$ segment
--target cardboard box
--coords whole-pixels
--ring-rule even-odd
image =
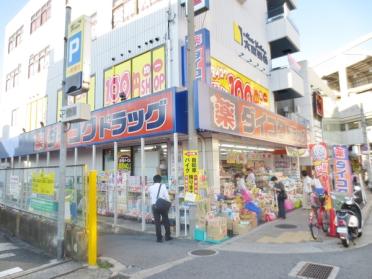
[[[207,238],[213,240],[221,240],[227,237],[227,219],[224,217],[211,217],[207,219]]]

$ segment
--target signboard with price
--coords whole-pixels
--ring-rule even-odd
[[[196,150],[184,150],[183,154],[184,162],[184,166],[185,187],[185,192],[188,193],[186,192],[197,194],[198,192],[198,168],[199,170],[198,162],[199,158],[198,157],[198,151]]]

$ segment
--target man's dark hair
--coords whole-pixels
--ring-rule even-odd
[[[162,179],[160,175],[155,175],[153,178],[153,182],[156,183],[161,183],[161,179]]]
[[[278,181],[278,178],[275,176],[274,176],[269,180],[274,181]]]
[[[305,177],[308,175],[308,174],[306,170],[302,170],[301,173],[302,176]]]

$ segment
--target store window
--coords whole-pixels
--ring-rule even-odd
[[[40,9],[33,14],[31,18],[30,33],[31,34],[36,31],[39,27],[45,24],[51,16],[51,0],[50,0],[44,4]]]
[[[47,98],[48,97],[45,97],[38,99],[27,104],[27,109],[26,126],[26,130],[29,131],[36,129],[41,127],[41,122],[45,124],[46,122],[47,99]]]
[[[351,122],[347,123],[348,127],[348,130],[358,129],[360,128],[359,126],[359,122],[357,121],[353,121],[355,122]]]
[[[9,37],[8,44],[8,53],[9,53],[13,50],[18,46],[19,46],[22,41],[23,33],[23,24],[16,32]]]

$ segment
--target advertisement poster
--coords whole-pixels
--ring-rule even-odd
[[[314,174],[316,178],[318,178],[322,185],[324,189],[325,190],[329,192],[331,191],[330,179],[329,160],[328,162],[329,155],[328,157],[327,147],[325,143],[320,143],[318,144],[310,144],[309,146],[310,150],[310,154],[313,166],[314,166],[315,173]]]
[[[118,158],[118,170],[126,171],[130,172],[131,170],[131,159],[130,155],[126,154],[120,154]]]
[[[166,87],[165,48],[163,46],[150,51],[149,51],[138,56],[115,65],[105,70],[104,75],[104,106],[115,104],[121,101],[120,95],[124,95],[126,100],[147,95],[164,90]]]
[[[104,72],[105,83],[104,106],[106,106],[120,102],[120,93],[124,94],[126,99],[131,99],[131,61],[126,61],[126,62],[119,64],[108,70]]]
[[[185,181],[185,192],[187,192],[197,194],[198,192],[198,167],[199,169],[198,163],[199,159],[198,158],[198,151],[196,150],[184,150],[183,153],[183,157],[184,161],[183,165]]]
[[[37,194],[52,196],[54,195],[54,191],[55,175],[54,173],[49,173],[49,174],[41,172],[42,173],[33,173],[32,176],[32,193]]]
[[[229,67],[216,59],[212,58],[211,62],[212,80],[211,85],[216,88],[220,89],[244,100],[264,107],[268,109],[270,108],[270,99],[269,90],[261,85],[252,80]]]
[[[134,58],[132,64],[133,62],[132,69],[133,69],[132,76],[133,98],[145,96],[150,94],[152,90],[151,79],[151,52],[147,52]]]
[[[12,195],[14,199],[18,200],[19,199],[20,187],[21,186],[19,176],[15,175],[10,175],[10,179],[9,188],[10,195]]]
[[[332,146],[333,151],[334,165],[334,170],[335,190],[338,192],[345,192],[352,193],[352,175],[351,168],[347,146],[339,145]]]

